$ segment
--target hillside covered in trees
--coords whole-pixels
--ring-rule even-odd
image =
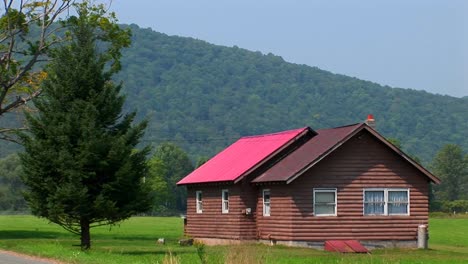
[[[460,98],[438,95],[416,90],[394,88],[333,73],[314,67],[289,63],[278,56],[250,51],[236,47],[226,47],[214,45],[195,39],[171,36],[130,25],[133,32],[132,47],[123,51],[122,70],[115,78],[123,81],[127,111],[136,110],[140,119],[148,119],[149,123],[144,140],[157,145],[166,141],[172,141],[189,153],[193,160],[201,156],[211,156],[241,136],[309,126],[315,129],[345,125],[360,122],[371,112],[376,117],[377,129],[385,136],[398,139],[405,151],[420,158],[426,164],[444,144],[451,143],[460,145],[464,150],[468,150],[468,97]],[[0,157],[17,150],[16,146],[0,142]],[[17,117],[2,118],[2,125],[16,121]]]

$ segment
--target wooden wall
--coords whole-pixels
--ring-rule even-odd
[[[203,185],[187,187],[188,194],[187,207],[187,219],[186,234],[196,238],[209,238],[232,239],[234,240],[245,239],[251,240],[256,239],[255,210],[256,199],[255,192],[255,187],[244,183],[240,183],[235,185],[215,185],[211,186]],[[221,206],[221,189],[229,189],[229,213],[222,213]],[[203,191],[203,213],[196,213],[196,202],[195,191]],[[245,211],[249,206],[252,210],[251,214],[247,216]]]
[[[257,239],[257,231],[256,218],[258,214],[257,207],[257,198],[258,188],[250,183],[249,179],[245,179],[244,181],[240,183],[241,195],[241,208],[250,208],[251,214],[248,215],[241,212],[240,219],[241,223],[240,232],[240,238],[243,239],[252,240]]]
[[[271,189],[271,216],[267,217],[262,216],[262,204],[261,190],[257,196],[257,224],[259,238],[289,241],[319,241],[335,239],[378,240],[415,240],[417,236],[417,227],[421,224],[428,224],[428,179],[421,173],[402,159],[402,157],[394,153],[364,130],[361,135],[356,135],[337,150],[294,181],[288,185],[280,185],[260,186],[259,190],[266,188]],[[410,188],[410,216],[363,216],[363,188]],[[337,188],[337,216],[313,216],[313,188]]]

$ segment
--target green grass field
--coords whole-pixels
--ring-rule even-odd
[[[30,216],[0,216],[0,248],[32,255],[57,259],[67,263],[169,263],[165,257],[169,252],[178,259],[178,263],[201,263],[196,247],[182,247],[177,244],[178,239],[183,238],[183,224],[180,218],[142,217],[134,217],[117,226],[96,228],[92,230],[92,249],[88,252],[83,252],[76,246],[79,242],[79,238],[65,231],[58,226],[41,219]],[[277,246],[272,247],[264,245],[255,244],[236,246],[224,246],[204,247],[205,255],[208,263],[280,263],[284,264],[303,263],[468,263],[468,218],[432,218],[430,222],[430,250],[391,249],[375,250],[370,254],[345,254],[331,253],[318,250]],[[160,245],[156,243],[157,239],[162,237],[166,239],[166,245]]]

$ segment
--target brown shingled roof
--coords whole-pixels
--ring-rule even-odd
[[[283,182],[290,183],[311,167],[317,163],[363,129],[365,129],[409,162],[429,178],[433,183],[440,183],[440,180],[396,147],[389,142],[381,135],[364,123],[360,123],[351,125],[328,129],[316,130],[317,134],[307,142],[263,173],[252,181],[253,183],[276,182]]]
[[[354,124],[352,125],[328,129],[316,130],[318,134],[286,157],[279,163],[276,164],[269,169],[264,173],[254,179],[252,182],[257,183],[264,182],[287,181],[292,177],[301,171],[301,170],[312,162],[318,159],[344,138],[363,124]]]

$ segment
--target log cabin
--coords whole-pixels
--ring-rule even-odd
[[[366,122],[339,127],[314,131],[309,127],[269,134],[243,137],[228,147],[178,182],[178,186],[187,186],[187,211],[185,229],[186,235],[208,244],[240,243],[246,241],[258,241],[273,244],[322,248],[327,240],[356,240],[369,248],[382,247],[416,247],[418,225],[428,225],[430,183],[439,184],[440,180],[373,129],[374,119],[370,114]]]

